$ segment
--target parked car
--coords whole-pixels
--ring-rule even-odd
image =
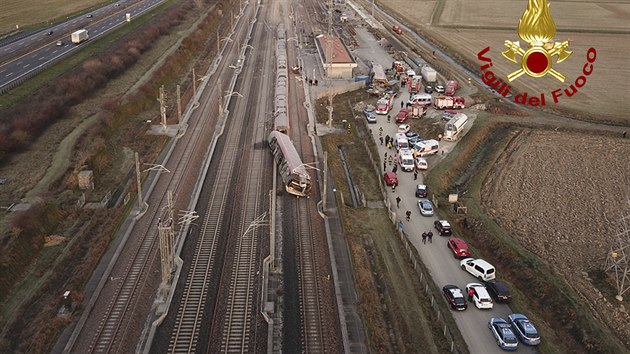
[[[422,139],[420,136],[416,136],[414,137],[408,138],[408,142],[410,146],[414,146],[417,143],[423,140]]]
[[[438,93],[444,93],[445,91],[445,90],[444,86],[440,85],[438,85],[435,87],[435,91]]]
[[[511,325],[514,332],[524,344],[531,345],[538,345],[541,341],[540,336],[537,330],[532,321],[528,319],[528,317],[522,314],[510,314],[508,317],[508,321]]]
[[[384,174],[384,178],[386,185],[390,186],[394,184],[398,185],[398,179],[396,173],[392,172],[387,172]]]
[[[408,138],[406,139],[420,138],[419,134],[414,132],[409,131],[405,133],[405,136]]]
[[[415,196],[418,198],[426,198],[428,194],[428,188],[427,186],[422,184],[418,184],[416,188]]]
[[[450,121],[454,115],[456,115],[458,112],[454,110],[444,110],[442,114],[441,120],[446,121]]]
[[[495,278],[495,268],[489,263],[483,259],[465,258],[460,263],[461,268],[471,274],[477,278],[482,281],[486,281],[491,280]]]
[[[368,123],[376,123],[377,121],[376,113],[375,111],[375,107],[371,105],[367,105],[363,112],[363,113]]]
[[[395,118],[395,121],[398,123],[403,123],[407,120],[409,115],[409,111],[407,109],[403,108],[398,113]]]
[[[453,253],[455,258],[463,258],[470,257],[470,251],[468,246],[465,241],[459,238],[454,237],[450,237],[447,242],[447,246]]]
[[[510,325],[503,319],[499,317],[494,317],[489,320],[488,327],[491,331],[496,340],[497,344],[501,349],[513,351],[518,349],[518,341],[512,330]]]
[[[485,287],[479,283],[470,283],[466,285],[466,293],[470,294],[472,289],[472,299],[468,299],[479,309],[493,309],[493,302]]]
[[[415,159],[415,165],[417,170],[427,170],[428,168],[428,164],[425,158],[418,157],[416,158]]]
[[[447,236],[452,235],[452,228],[450,224],[447,220],[437,220],[434,222],[434,226],[440,236]]]
[[[497,302],[507,302],[511,300],[512,296],[506,284],[502,282],[498,281],[489,281],[485,283],[485,284],[488,291],[493,298]]]
[[[433,87],[430,85],[425,86],[425,90],[424,88],[425,93],[431,94],[433,91]]]
[[[432,216],[433,214],[433,207],[431,202],[427,199],[419,199],[417,203],[420,211],[421,215],[426,216]]]
[[[410,129],[410,125],[408,124],[401,124],[398,128],[398,133],[407,133]]]
[[[467,306],[467,302],[463,292],[460,288],[454,285],[445,285],[442,290],[446,299],[453,310],[466,310]]]

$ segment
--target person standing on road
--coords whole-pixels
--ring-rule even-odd
[[[404,102],[402,99],[400,103],[401,109],[404,108]]]
[[[408,209],[406,212],[406,217],[407,221],[410,221],[411,213],[410,209],[409,211]]]
[[[395,192],[396,190],[396,188],[397,184],[395,183],[393,183],[392,186],[392,192]]]
[[[474,293],[474,289],[471,287],[469,290],[469,294],[468,292],[469,297],[469,301],[473,302],[471,301],[473,301]]]
[[[423,244],[426,244],[427,233],[425,232],[423,232],[422,235],[422,240]]]
[[[398,208],[399,208],[401,200],[402,199],[398,196],[396,199],[397,207]]]
[[[388,157],[389,166],[390,165],[391,166],[392,165],[392,161],[393,159],[391,155]]]
[[[391,115],[388,115],[387,117],[387,121],[388,123],[391,122]]]
[[[381,126],[379,129],[379,136],[382,137],[383,133],[383,129]]]
[[[384,168],[384,172],[386,172],[387,165],[387,161],[384,161],[383,164]]]
[[[398,163],[398,155],[395,153],[393,158],[394,162],[394,163]]]
[[[399,165],[395,164],[397,165],[394,165],[393,169],[392,167],[392,172],[395,173],[397,172],[397,166]]]
[[[418,174],[418,172],[416,171],[414,171],[414,180],[417,180]]]
[[[432,239],[433,235],[432,231],[429,231],[427,234],[428,238],[430,243],[432,243]]]
[[[383,145],[384,141],[383,137],[381,137],[383,136],[379,137],[380,141],[380,145]]]

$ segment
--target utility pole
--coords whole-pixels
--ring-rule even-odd
[[[613,272],[615,276],[617,290],[616,299],[622,302],[624,293],[630,290],[630,198],[628,198],[626,207],[620,218],[618,229],[619,231],[616,237],[616,245],[612,245],[610,251],[607,256],[604,268],[604,272]]]
[[[177,85],[177,89],[176,93],[177,99],[178,119],[178,123],[181,122],[181,108],[182,110],[181,103],[181,98],[180,85]]]
[[[192,71],[192,76],[193,92],[193,96],[196,95],[196,78],[195,69],[193,66]]]
[[[328,29],[326,39],[327,37],[326,59],[324,64],[325,66],[326,81],[328,93],[328,99],[329,103],[328,108],[329,115],[328,120],[328,127],[331,128],[333,121],[333,97],[331,76],[332,74],[333,52],[332,24],[333,4],[332,0],[328,0]]]
[[[160,217],[158,220],[158,229],[161,259],[162,279],[162,284],[165,285],[169,283],[171,272],[173,268],[174,234],[173,207],[173,198],[172,191],[169,190],[167,195],[168,201],[167,210],[164,221]]]
[[[159,95],[158,99],[157,99],[160,104],[161,125],[162,125],[164,130],[166,130],[167,125],[166,124],[166,107],[167,109],[166,102],[166,94],[164,90],[164,85],[162,85],[159,90]]]
[[[140,211],[141,212],[144,206],[143,204],[141,186],[141,178],[140,171],[139,156],[137,152],[135,152],[136,173],[136,178],[138,194],[138,204]]]

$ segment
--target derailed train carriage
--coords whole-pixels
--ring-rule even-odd
[[[271,150],[278,167],[285,188],[288,193],[298,196],[309,196],[311,192],[311,179],[309,174],[298,153],[288,135],[277,131],[272,131],[269,136],[268,141]]]
[[[289,127],[288,102],[288,95],[289,85],[287,64],[286,35],[286,30],[283,24],[279,24],[277,29],[276,52],[276,77],[274,95],[274,129],[284,133],[288,133]]]

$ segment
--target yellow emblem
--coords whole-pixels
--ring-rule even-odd
[[[508,81],[513,81],[524,73],[531,77],[542,77],[548,73],[562,82],[566,81],[563,74],[552,68],[552,57],[557,54],[557,59],[556,63],[560,63],[569,57],[573,52],[565,50],[569,45],[569,41],[559,42],[550,41],[554,38],[556,31],[556,26],[551,16],[547,0],[528,0],[528,6],[521,18],[518,25],[518,31],[519,37],[530,45],[530,48],[526,50],[520,47],[519,41],[513,42],[506,40],[505,45],[508,49],[501,54],[512,62],[517,63],[516,54],[521,55],[521,68],[508,75]]]

